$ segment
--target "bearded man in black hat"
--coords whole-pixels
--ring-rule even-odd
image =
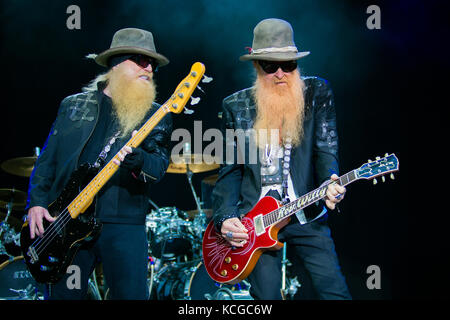
[[[72,263],[81,269],[81,288],[67,288],[67,275],[56,284],[49,286],[49,299],[83,299],[87,297],[88,280],[97,263],[102,262],[104,279],[109,289],[109,299],[148,299],[147,277],[148,271],[148,246],[144,219],[149,209],[148,197],[151,191],[151,186],[162,178],[169,164],[169,153],[168,146],[172,129],[172,122],[170,114],[162,119],[138,148],[123,147],[136,131],[160,107],[155,101],[156,91],[153,76],[156,69],[169,63],[168,59],[156,51],[152,33],[148,31],[134,28],[125,28],[114,33],[110,48],[97,55],[88,55],[100,65],[109,69],[84,88],[83,92],[65,98],[61,104],[55,121],[30,179],[27,207],[31,238],[44,234],[43,219],[53,222],[55,218],[50,215],[47,209],[49,204],[57,198],[73,172],[80,165],[86,163],[101,166],[110,161],[115,154],[120,152],[120,160],[112,160],[121,167],[99,192],[96,199],[95,216],[103,224],[99,238],[88,247],[79,250]]]
[[[297,60],[309,54],[309,52],[299,52],[294,42],[292,26],[287,22],[279,19],[264,19],[254,29],[253,43],[250,53],[240,57],[241,62],[251,60],[256,71],[256,80],[253,87],[239,91],[224,99],[222,117],[223,129],[240,129],[249,132],[243,145],[231,140],[226,142],[224,150],[231,147],[235,155],[239,155],[246,161],[228,161],[222,166],[212,195],[214,224],[216,229],[232,246],[241,247],[249,240],[248,231],[240,220],[262,197],[269,195],[281,201],[292,201],[325,183],[338,179],[338,142],[333,94],[327,81],[317,77],[301,77],[297,65]],[[327,222],[327,210],[334,210],[337,203],[342,200],[346,191],[344,187],[337,184],[329,184],[325,199],[296,213],[287,225],[279,231],[279,241],[287,243],[287,250],[299,257],[310,276],[319,299],[352,299],[340,269],[334,245]],[[250,294],[256,299],[270,300],[283,298],[281,290],[282,272],[281,266],[282,251],[264,251],[248,278],[251,285]],[[243,154],[253,147],[258,151],[255,163],[251,163],[251,159]]]

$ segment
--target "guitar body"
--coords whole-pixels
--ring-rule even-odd
[[[25,262],[30,272],[36,281],[42,283],[56,283],[63,277],[66,272],[67,268],[72,262],[75,255],[80,247],[98,236],[101,230],[101,225],[94,217],[95,205],[92,204],[87,207],[83,214],[78,215],[75,219],[71,217],[66,208],[98,171],[98,170],[88,165],[82,165],[79,169],[74,172],[60,195],[54,202],[49,205],[48,210],[53,217],[59,217],[53,223],[49,223],[45,218],[43,222],[45,232],[41,238],[37,237],[30,239],[30,230],[27,221],[22,228],[20,242]]]
[[[208,225],[204,234],[202,247],[204,264],[209,275],[215,282],[233,284],[239,282],[247,277],[251,272],[255,266],[261,254],[267,250],[277,250],[283,247],[283,244],[277,240],[278,231],[289,222],[289,218],[285,219],[274,225],[266,228],[262,234],[257,235],[255,229],[254,218],[260,215],[265,215],[279,208],[280,204],[275,198],[267,196],[262,198],[255,206],[252,210],[247,213],[241,220],[248,232],[249,239],[243,247],[233,247],[223,238],[221,234],[216,231],[212,220]]]

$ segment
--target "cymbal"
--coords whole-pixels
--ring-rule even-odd
[[[0,189],[0,207],[5,208],[7,208],[7,205],[10,204],[12,209],[24,209],[26,205],[27,197],[27,193],[24,192],[19,190],[11,189]]]
[[[196,209],[194,210],[190,210],[186,211],[189,217],[189,219],[193,219],[199,212],[200,211]],[[208,218],[212,217],[212,209],[202,209],[206,216]]]
[[[15,158],[8,160],[4,161],[1,165],[1,168],[5,171],[12,174],[24,177],[30,177],[32,171],[34,167],[34,164],[37,158],[37,156],[34,156],[30,157],[25,157]]]
[[[211,157],[207,156],[203,156],[200,154],[193,154],[187,157],[179,156],[175,157],[176,161],[172,161],[173,157],[172,157],[168,168],[167,173],[171,173],[182,174],[187,173],[187,168],[193,173],[199,173],[214,170],[220,167],[216,158]]]

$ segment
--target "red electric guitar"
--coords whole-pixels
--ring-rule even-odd
[[[283,247],[283,243],[277,241],[278,231],[288,223],[291,215],[325,197],[328,183],[283,206],[274,198],[266,196],[261,199],[250,212],[249,212],[240,220],[248,231],[249,239],[243,247],[233,247],[215,230],[213,221],[210,222],[205,231],[203,239],[202,251],[204,264],[209,275],[215,282],[233,284],[245,279],[252,271],[261,254],[266,250],[277,250]],[[387,155],[383,158],[379,158],[375,161],[370,161],[359,168],[349,172],[333,182],[345,186],[359,179],[371,179],[381,176],[384,182],[384,175],[390,173],[393,180],[393,172],[398,170],[399,162],[395,154]],[[313,221],[319,216],[309,217],[302,215],[305,223]]]

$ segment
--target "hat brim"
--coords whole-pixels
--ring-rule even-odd
[[[100,65],[104,67],[108,67],[107,63],[109,58],[116,55],[123,54],[141,54],[149,56],[155,59],[160,67],[168,64],[169,60],[164,56],[153,51],[146,50],[138,47],[126,46],[111,48],[97,55],[95,62]]]
[[[271,53],[251,54],[247,54],[240,57],[239,58],[240,61],[258,60],[277,61],[285,61],[296,60],[306,56],[310,54],[310,52],[300,52],[296,53],[288,52],[281,52],[283,53],[277,52],[278,53],[273,52]]]

